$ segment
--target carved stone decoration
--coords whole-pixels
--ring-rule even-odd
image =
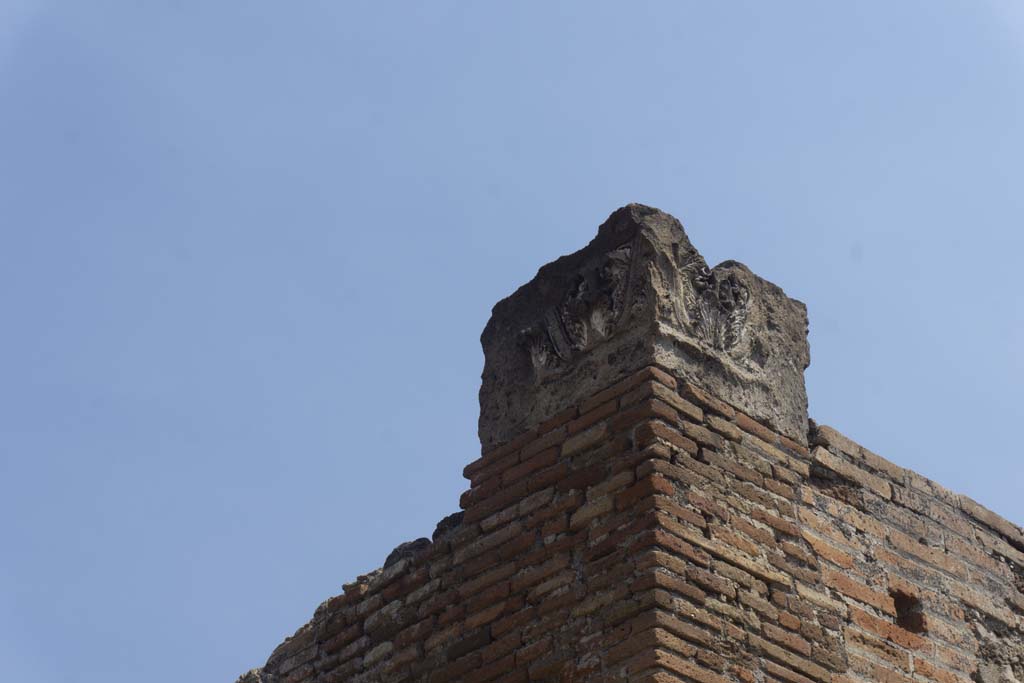
[[[705,288],[700,293],[696,315],[697,322],[695,332],[706,343],[716,349],[728,351],[737,346],[743,335],[743,326],[746,321],[749,292],[734,274],[718,279],[712,270],[709,275]]]
[[[591,291],[586,278],[581,274],[576,277],[570,289],[567,293],[560,308],[559,319],[570,347],[570,353],[585,350],[588,342],[588,334],[587,317],[592,304],[591,297]]]
[[[521,345],[529,355],[537,377],[542,379],[550,370],[555,370],[592,346],[600,343],[612,335],[623,314],[630,277],[632,245],[627,244],[614,249],[606,255],[602,263],[575,276],[558,306],[546,311],[539,322],[523,330],[521,334]]]
[[[574,277],[557,310],[547,311],[541,324],[524,330],[524,346],[528,351],[539,376],[568,362],[576,355],[611,336],[622,315],[630,277],[632,244],[626,244],[608,253],[603,264]],[[713,349],[730,352],[742,338],[750,296],[749,291],[733,273],[720,278],[692,248],[685,251],[678,263],[679,296],[672,298],[676,313],[676,324]],[[643,297],[641,292],[636,308],[643,308]]]
[[[546,325],[538,324],[520,331],[520,347],[530,355],[531,364],[537,372],[542,372],[546,369],[553,369],[561,365],[562,359],[558,354],[548,332]]]
[[[721,351],[730,351],[738,345],[742,338],[747,316],[750,294],[746,286],[733,274],[720,277],[715,271],[710,269],[699,253],[691,249],[676,258],[680,277],[680,295],[674,299],[678,325],[712,348]]]
[[[773,426],[799,442],[806,442],[806,397],[802,374],[809,362],[806,308],[738,263],[729,261],[710,269],[675,218],[650,207],[633,204],[613,212],[587,247],[543,267],[532,281],[496,305],[481,338],[485,354],[479,433],[485,450],[573,404],[574,399],[646,365],[657,364],[733,402],[745,412]]]

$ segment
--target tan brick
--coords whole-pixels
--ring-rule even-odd
[[[966,580],[968,576],[966,569],[963,563],[946,553],[944,549],[934,548],[910,537],[905,534],[894,529],[889,529],[887,535],[889,543],[895,549],[912,556],[950,573],[962,579]]]
[[[850,626],[845,629],[844,634],[848,648],[866,653],[877,659],[883,660],[892,666],[906,672],[911,672],[911,657],[908,651],[888,641],[877,637],[863,631],[856,627]]]
[[[636,427],[636,436],[639,447],[643,448],[654,443],[658,440],[662,440],[682,450],[695,455],[699,452],[699,447],[695,442],[685,436],[677,430],[660,421],[655,420]]]
[[[675,389],[676,385],[675,379],[660,369],[650,366],[620,381],[583,402],[580,407],[580,413],[584,413],[599,405],[624,394],[643,382],[652,380],[664,384],[671,389]]]
[[[825,569],[822,573],[822,579],[825,585],[835,589],[846,596],[870,606],[892,616],[896,614],[893,598],[886,594],[875,590],[851,578],[846,574],[829,569]]]
[[[559,447],[553,446],[531,455],[518,464],[508,468],[502,472],[501,477],[502,485],[506,486],[521,479],[534,472],[554,464],[559,459]]]
[[[616,412],[618,408],[617,401],[611,400],[599,406],[597,406],[582,414],[577,418],[567,423],[566,428],[570,435],[577,433],[608,417]]]
[[[721,415],[727,419],[732,419],[736,413],[734,409],[726,403],[716,398],[702,389],[691,383],[687,382],[683,382],[679,388],[679,393],[684,397],[695,403]]]
[[[562,446],[561,453],[562,457],[570,457],[601,442],[608,434],[608,427],[605,423],[600,423],[568,438]]]
[[[1019,527],[1002,518],[967,496],[961,495],[958,499],[962,510],[978,521],[1004,536],[1019,548],[1024,548],[1024,531]]]
[[[506,601],[501,601],[474,613],[468,615],[465,622],[466,628],[475,629],[491,622],[498,618],[502,613],[507,605]]]
[[[738,428],[757,437],[767,443],[774,446],[778,441],[778,436],[774,431],[768,428],[741,412],[737,411],[734,421]]]
[[[955,672],[942,669],[933,664],[925,659],[915,657],[913,660],[913,666],[915,674],[928,680],[937,683],[970,683],[971,679]]]
[[[766,623],[763,627],[764,634],[772,641],[806,657],[810,657],[811,653],[811,644],[806,640],[798,635],[782,629],[771,624]]]
[[[668,651],[655,649],[655,660],[657,664],[666,668],[673,672],[680,674],[698,683],[729,683],[727,679],[715,672],[705,668],[689,660],[683,659]]]
[[[864,678],[875,683],[912,683],[913,679],[897,671],[888,668],[882,665],[864,658],[851,655],[849,659],[851,670],[859,674]]]
[[[843,477],[851,480],[873,491],[882,497],[888,499],[892,497],[892,488],[889,482],[858,467],[831,453],[822,447],[817,447],[812,454],[813,460]]]
[[[885,621],[866,612],[856,607],[850,607],[850,615],[853,623],[865,630],[910,650],[918,650],[923,648],[927,645],[927,641],[919,635],[909,632],[893,623]]]
[[[821,683],[831,683],[831,676],[827,669],[819,665],[770,642],[754,634],[750,634],[749,639],[752,646],[760,650],[768,657],[788,667]]]
[[[571,529],[578,529],[587,524],[596,517],[609,513],[614,509],[614,498],[607,495],[601,498],[588,502],[571,515],[569,524]]]
[[[697,406],[681,397],[678,393],[660,382],[654,381],[648,381],[641,384],[621,398],[621,404],[624,408],[648,398],[655,398],[672,408],[673,412],[677,412],[698,422],[704,421],[704,412]]]
[[[709,430],[701,425],[688,421],[683,421],[681,425],[684,434],[698,443],[715,449],[721,451],[725,445],[725,440],[718,434]]]
[[[708,427],[731,441],[739,442],[742,437],[741,431],[733,423],[714,414],[708,414],[706,420]]]
[[[765,660],[764,665],[764,672],[775,678],[786,683],[811,683],[811,679],[776,663],[769,660]]]
[[[808,533],[803,536],[820,558],[824,559],[838,566],[843,569],[850,570],[854,568],[854,563],[853,556],[837,548],[824,539],[816,537],[812,534]]]

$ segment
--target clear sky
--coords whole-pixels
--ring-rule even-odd
[[[232,681],[309,618],[319,602],[457,509],[462,467],[476,456],[477,393],[482,360],[478,339],[493,304],[533,276],[538,266],[584,245],[611,210],[633,200],[678,215],[709,262],[738,259],[809,305],[812,363],[807,375],[812,414],[888,458],[969,495],[1016,522],[1024,522],[1022,253],[1024,249],[1024,13],[1018,0],[959,2],[483,2],[95,0],[2,0],[0,8],[0,663],[3,679],[28,683]]]

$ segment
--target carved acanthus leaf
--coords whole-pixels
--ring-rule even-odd
[[[680,277],[678,297],[680,303],[677,307],[679,325],[688,333],[716,350],[729,351],[735,348],[742,339],[748,314],[750,294],[747,288],[734,273],[723,276],[708,267],[703,258],[694,251],[680,255],[678,265]]]
[[[600,266],[583,271],[574,277],[560,304],[545,314],[543,321],[522,333],[523,346],[529,351],[534,368],[540,371],[552,369],[611,337],[626,314],[626,303],[629,299],[633,250],[632,244],[626,244],[608,253]]]

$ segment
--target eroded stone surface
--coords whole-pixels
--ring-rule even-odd
[[[738,262],[728,261],[710,269],[675,218],[654,208],[633,203],[612,213],[588,247],[542,267],[535,278],[496,306],[481,338],[485,354],[479,432],[484,451],[543,421],[602,386],[653,362],[719,396],[798,442],[806,444],[807,402],[802,373],[809,363],[806,307]]]

